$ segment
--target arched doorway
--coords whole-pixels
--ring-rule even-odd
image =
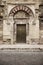
[[[26,6],[20,5],[19,6],[15,6],[12,10],[11,9],[10,16],[13,16],[13,22],[14,20],[13,29],[13,42],[16,43],[29,43],[29,22],[31,19],[31,17],[32,19],[34,15],[33,14],[32,10]]]

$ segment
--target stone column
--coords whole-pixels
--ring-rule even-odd
[[[16,41],[16,21],[17,20],[13,19],[14,20],[13,25],[13,42],[15,45]]]
[[[26,43],[29,44],[29,23],[27,23],[26,26]]]
[[[11,40],[11,44],[13,44],[13,22],[14,24],[13,16],[11,16],[9,17],[10,21],[11,28],[10,30],[11,34],[10,32]]]

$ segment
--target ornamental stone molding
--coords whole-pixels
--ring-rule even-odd
[[[34,15],[32,11],[28,6],[22,5],[16,5],[16,6],[12,8],[9,14],[9,16],[13,16],[19,11],[23,11],[30,15],[31,17],[31,15],[35,16]],[[31,13],[32,14],[30,14],[30,13]]]

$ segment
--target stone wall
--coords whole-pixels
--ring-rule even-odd
[[[26,21],[27,23],[26,24],[28,23],[29,24],[29,30],[27,34],[28,35],[26,39],[27,39],[27,43],[29,43],[29,44],[38,44],[40,39],[39,19],[38,16],[39,16],[39,13],[41,13],[39,12],[39,4],[42,3],[39,0],[7,0],[7,1],[5,1],[3,0],[4,3],[5,3],[5,7],[4,7],[4,17],[3,17],[3,43],[7,44],[6,43],[8,44],[11,43],[12,45],[13,43],[17,42],[15,41],[16,37],[13,35],[14,33],[13,25],[15,23],[17,24],[13,18],[12,14],[10,17],[9,14],[11,11],[16,6],[18,6],[18,5],[23,5],[24,6],[24,5],[30,8],[32,11],[34,15],[34,17],[33,18],[31,18],[31,20],[28,20]],[[20,15],[22,16],[21,13],[18,13],[16,17],[18,16],[19,17]],[[20,21],[19,24],[21,24]],[[16,32],[15,33],[16,34]],[[28,34],[29,33],[29,35]],[[24,15],[24,14],[23,14]],[[24,20],[25,21],[25,20]],[[18,21],[17,21],[18,22]],[[27,22],[28,21],[28,22]],[[22,23],[23,24],[23,23]],[[28,28],[27,29],[28,29]],[[15,38],[14,37],[15,37]],[[15,41],[15,42],[14,42]]]

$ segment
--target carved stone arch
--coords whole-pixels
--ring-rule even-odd
[[[32,11],[29,7],[22,5],[17,5],[13,8],[12,8],[9,14],[9,16],[14,16],[17,12],[22,11],[23,11],[30,15],[30,16],[33,15],[34,16],[33,12]]]
[[[15,44],[17,40],[16,38],[18,38],[16,36],[18,35],[15,33],[19,32],[16,30],[20,30],[16,28],[21,28],[22,28],[22,25],[24,25],[23,29],[21,30],[25,30],[25,34],[27,35],[22,34],[26,37],[23,37],[25,38],[25,42],[28,43],[29,42],[27,38],[29,37],[29,23],[31,19],[32,21],[34,17],[32,16],[34,16],[33,12],[28,6],[22,5],[17,5],[13,8],[12,8],[9,14],[9,16],[11,16],[10,20],[11,18],[12,20],[10,21],[14,20],[13,21],[13,23],[11,22],[12,24],[12,29],[10,30],[13,30],[12,36],[13,40],[12,40]],[[15,14],[19,15],[16,13],[19,12],[20,13],[20,17],[22,13],[19,11],[23,11],[24,14],[22,15],[24,16],[25,13],[31,16],[24,18],[14,18]],[[17,26],[18,26],[19,27],[17,27]],[[19,37],[20,37],[20,36],[19,35]],[[22,39],[23,39],[24,38],[22,38]]]

